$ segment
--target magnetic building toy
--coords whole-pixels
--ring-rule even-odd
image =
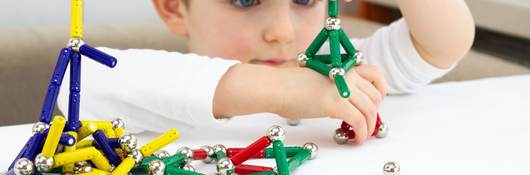
[[[299,54],[297,59],[300,66],[308,67],[322,74],[327,76],[334,81],[341,97],[346,98],[350,97],[350,92],[344,78],[346,72],[354,66],[360,65],[363,59],[363,55],[355,48],[346,34],[341,28],[341,21],[338,17],[338,0],[328,0],[328,13],[329,17],[326,19],[324,27],[309,46],[305,52]],[[330,54],[317,55],[317,53],[327,40],[329,40]],[[341,47],[345,50],[346,54],[341,54]]]
[[[71,24],[70,39],[66,47],[61,49],[49,83],[38,122],[33,125],[32,130],[33,135],[29,139],[4,174],[11,175],[25,175],[51,173],[74,174],[126,174],[145,157],[151,156],[151,154],[178,138],[178,132],[174,129],[169,131],[165,134],[142,147],[137,148],[137,138],[124,132],[124,122],[119,119],[112,121],[80,121],[79,116],[81,85],[81,63],[82,55],[111,68],[116,67],[117,59],[85,43],[82,39],[82,13],[83,7],[82,0],[71,0]],[[61,85],[68,66],[70,64],[70,78],[68,112],[67,118],[59,115],[52,117],[53,112]]]
[[[324,27],[308,47],[305,52],[299,54],[297,59],[300,66],[307,67],[327,76],[333,81],[334,81],[340,96],[343,98],[350,98],[350,91],[344,77],[346,73],[353,67],[361,64],[364,58],[363,54],[355,48],[346,34],[341,27],[341,21],[338,17],[338,0],[328,0],[328,17],[325,22]],[[343,121],[340,128],[336,130],[334,137],[335,141],[340,144],[345,144],[347,141],[355,138],[355,134],[350,125]],[[373,135],[379,138],[382,138],[386,136],[388,132],[388,125],[382,122],[378,113],[377,118],[376,128]],[[329,42],[330,50],[329,54],[316,54],[327,41]],[[297,119],[290,119],[286,122],[292,126],[297,126],[301,121]],[[342,54],[341,52],[342,47],[346,53]]]
[[[132,169],[131,173],[136,174],[171,175],[179,174],[186,175],[205,175],[202,173],[196,172],[194,167],[191,164],[192,161],[200,160],[206,163],[216,162],[217,174],[222,175],[226,175],[239,174],[237,175],[252,174],[287,175],[291,173],[306,161],[313,158],[317,155],[318,149],[317,145],[312,143],[307,143],[301,146],[284,147],[283,141],[285,137],[285,133],[284,129],[275,125],[268,129],[267,135],[263,136],[244,148],[226,148],[224,145],[218,144],[211,146],[205,145],[198,149],[193,149],[186,147],[179,148],[174,155],[170,155],[169,152],[162,150],[158,151],[151,156],[146,158],[136,167]],[[252,159],[265,159],[267,158],[274,159],[276,163],[276,168],[257,165],[245,164],[246,161]]]

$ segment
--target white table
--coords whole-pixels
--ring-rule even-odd
[[[179,147],[185,145],[195,148],[205,144],[223,143],[228,146],[245,146],[264,134],[265,130],[272,124],[279,124],[287,130],[286,145],[300,145],[308,141],[315,142],[321,149],[317,159],[309,161],[296,170],[295,174],[349,174],[378,175],[382,174],[382,165],[387,161],[397,161],[401,166],[403,175],[492,174],[529,174],[528,166],[530,155],[530,75],[525,76],[489,79],[457,83],[447,83],[428,86],[412,95],[387,97],[380,111],[384,121],[390,124],[391,128],[388,138],[382,139],[372,139],[361,146],[350,144],[337,146],[332,139],[332,133],[339,125],[339,121],[328,119],[305,120],[297,127],[287,126],[284,120],[269,114],[258,114],[253,117],[235,118],[227,124],[213,128],[197,128],[190,131],[181,132],[181,139],[166,148],[173,153]],[[2,170],[6,168],[30,135],[30,125],[0,127],[0,137],[4,140],[2,144],[0,166]],[[200,170],[213,171],[213,166],[198,162],[194,165]],[[138,136],[143,143],[157,135],[153,133],[145,133]],[[265,165],[273,165],[273,161],[253,161],[249,163],[259,163]]]

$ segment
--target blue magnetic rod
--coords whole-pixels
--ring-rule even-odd
[[[73,131],[77,132],[81,126],[81,122],[79,120],[80,101],[81,79],[81,55],[75,51],[71,56],[70,67],[70,90],[69,97],[68,114],[68,118],[67,123],[65,127],[65,131]]]
[[[105,135],[103,131],[99,130],[98,130],[92,134],[92,135],[94,139],[101,148],[101,149],[106,157],[108,158],[109,162],[115,166],[118,166],[121,162],[121,160],[117,153],[114,150],[109,143],[109,141]]]
[[[58,58],[55,68],[50,81],[48,87],[42,108],[40,116],[40,121],[44,123],[50,124],[52,118],[53,110],[54,109],[61,84],[67,67],[69,62],[70,56],[73,51],[71,48],[63,48],[60,52]]]
[[[117,60],[116,58],[105,53],[96,49],[93,47],[86,44],[84,44],[79,48],[79,52],[83,55],[88,57],[100,63],[112,68],[116,66],[117,62]]]
[[[66,146],[71,146],[75,145],[76,141],[75,137],[71,135],[66,133],[62,133],[62,134],[59,141],[60,144]],[[48,135],[49,129],[45,129],[47,130],[44,130],[43,135],[46,136]]]

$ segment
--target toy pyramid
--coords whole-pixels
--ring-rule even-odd
[[[328,17],[326,20],[324,28],[320,32],[304,53],[298,54],[298,62],[300,66],[304,66],[312,69],[324,75],[327,75],[330,79],[334,81],[341,97],[346,98],[350,98],[350,92],[344,78],[345,73],[350,70],[353,66],[357,66],[361,64],[363,60],[363,54],[355,48],[346,34],[341,27],[341,22],[338,16],[338,0],[328,0]],[[355,134],[351,125],[343,121],[340,128],[336,129],[334,136],[334,140],[339,144],[345,144],[347,141],[355,138]],[[382,122],[379,114],[377,114],[376,123],[376,127],[374,131],[371,135],[380,138],[386,137],[388,130],[388,125]],[[316,54],[320,50],[327,40],[329,40],[330,54],[320,55]],[[297,125],[298,121],[297,120],[287,122],[291,125]],[[341,54],[341,46],[344,50],[345,54]]]
[[[298,54],[298,62],[300,66],[308,67],[324,75],[328,75],[331,80],[334,80],[341,97],[346,98],[350,97],[350,92],[343,75],[354,66],[361,64],[363,57],[362,53],[357,50],[353,45],[346,34],[341,28],[341,22],[338,17],[338,0],[328,0],[328,17],[325,23],[325,27],[320,32],[304,53]],[[327,40],[329,40],[330,54],[322,55],[317,55],[317,53]],[[341,54],[341,46],[345,50],[346,54]]]

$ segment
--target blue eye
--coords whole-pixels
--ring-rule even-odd
[[[258,0],[231,0],[231,3],[236,6],[242,8],[247,8],[260,4],[260,1]]]
[[[293,0],[295,4],[306,6],[308,6],[312,4],[314,0]]]

